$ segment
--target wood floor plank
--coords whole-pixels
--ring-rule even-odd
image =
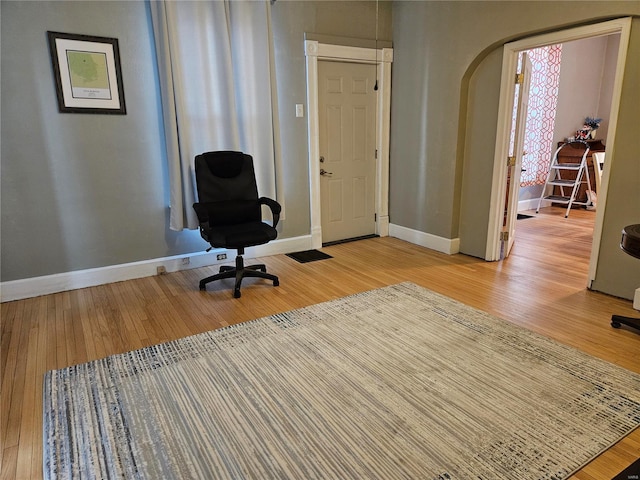
[[[42,477],[42,380],[47,370],[60,368],[288,310],[403,281],[411,281],[464,303],[628,369],[640,372],[640,335],[628,328],[614,329],[610,326],[611,313],[640,317],[629,301],[586,290],[590,247],[595,213],[575,209],[566,220],[563,209],[543,209],[532,218],[517,222],[516,240],[511,256],[503,262],[489,262],[463,255],[446,255],[392,238],[376,238],[322,248],[332,259],[302,264],[284,255],[247,260],[248,264],[261,262],[280,277],[279,288],[262,279],[248,279],[243,283],[241,299],[233,299],[233,280],[211,283],[204,292],[198,289],[198,280],[217,271],[217,267],[206,267],[0,304],[1,332],[1,386],[0,433],[1,479],[33,479]],[[640,457],[640,432],[639,428],[574,475],[571,480],[608,480]]]
[[[29,477],[33,471],[33,464],[41,448],[41,441],[42,421],[37,412],[42,410],[42,402],[41,398],[42,386],[41,372],[38,368],[40,351],[39,346],[38,316],[43,311],[40,307],[43,296],[32,300],[33,307],[33,315],[29,322],[28,338],[24,352],[30,352],[26,359],[24,387],[20,403],[20,430],[18,444],[18,450],[16,466],[16,478],[34,478],[33,476]]]
[[[54,339],[55,343],[55,363],[57,369],[59,365],[67,364],[67,350],[65,329],[67,328],[65,314],[67,310],[65,307],[65,294],[68,299],[68,292],[49,296],[54,299],[55,305],[54,313],[55,317],[55,335]]]

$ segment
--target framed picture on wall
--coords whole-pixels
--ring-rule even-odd
[[[71,113],[126,114],[126,110],[120,61],[118,42],[117,38],[112,38],[47,31],[55,83],[59,112]]]

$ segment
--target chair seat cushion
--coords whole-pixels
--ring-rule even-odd
[[[254,221],[240,224],[224,226],[219,225],[214,228],[207,231],[208,241],[212,246],[217,248],[221,247],[226,248],[235,249],[264,244],[269,242],[277,237],[277,230],[272,226],[260,221]]]

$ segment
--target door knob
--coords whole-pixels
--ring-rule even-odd
[[[323,169],[320,169],[320,175],[323,176],[331,176],[332,174],[332,172],[328,172]]]

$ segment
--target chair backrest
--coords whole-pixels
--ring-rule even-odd
[[[216,151],[204,153],[195,157],[195,167],[196,181],[199,201],[204,203],[211,202],[233,200],[258,200],[258,194],[252,157],[241,152],[229,151]]]
[[[261,209],[258,199],[258,193],[252,156],[241,152],[231,151],[214,151],[195,156],[195,167],[196,183],[199,202],[204,204],[211,203],[219,204],[217,210],[225,209],[227,212],[213,222],[219,224],[231,224],[257,220],[261,219]]]

